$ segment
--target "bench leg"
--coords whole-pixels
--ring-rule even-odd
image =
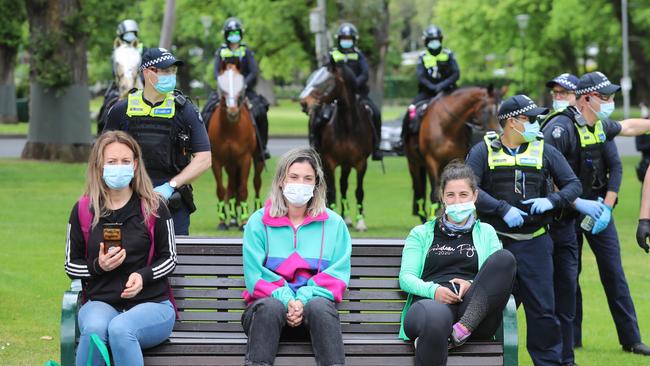
[[[81,284],[79,280],[74,280],[71,285],[71,289],[64,293],[62,304],[60,341],[61,363],[62,366],[74,366],[75,362],[75,358],[76,340],[78,336],[77,312],[79,308],[81,289]]]

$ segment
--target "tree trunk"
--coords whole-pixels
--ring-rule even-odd
[[[16,61],[17,48],[5,46],[0,46],[0,123],[18,123],[16,104],[16,91],[14,83],[14,72]]]
[[[380,108],[383,102],[383,91],[385,68],[385,62],[389,41],[389,19],[390,21],[388,2],[387,0],[382,0],[381,20],[378,21],[374,30],[373,35],[375,39],[375,44],[378,49],[377,63],[370,66],[369,85],[371,96]]]
[[[58,160],[68,162],[79,162],[86,161],[91,148],[89,104],[89,93],[87,85],[87,70],[86,49],[87,35],[84,31],[80,0],[64,0],[52,1],[26,0],[31,39],[30,44],[30,118],[28,140],[22,154],[22,158],[31,159]]]

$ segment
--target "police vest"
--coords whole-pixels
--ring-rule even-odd
[[[228,47],[223,47],[220,49],[219,54],[222,59],[231,58],[244,58],[246,55],[246,48],[245,46],[241,46],[234,50],[233,50]]]
[[[603,197],[606,192],[608,179],[607,168],[604,159],[604,145],[606,141],[606,135],[601,120],[596,123],[592,133],[586,125],[581,125],[574,121],[574,126],[576,130],[580,146],[579,169],[576,173],[582,184],[582,193],[581,197],[588,199],[595,199],[600,196]]]
[[[347,63],[349,61],[358,61],[359,59],[359,54],[356,52],[344,53],[337,49],[335,49],[329,52],[332,58],[335,63],[338,62],[343,61]]]
[[[443,74],[447,71],[446,68],[447,63],[450,59],[451,51],[447,49],[443,49],[438,55],[432,55],[428,49],[422,53],[422,61],[423,65],[426,70],[428,75],[434,80],[439,80],[443,79],[447,76]]]
[[[551,183],[543,167],[543,160],[544,140],[538,140],[528,143],[526,150],[513,156],[505,152],[496,135],[490,136],[485,135],[484,140],[488,150],[488,163],[487,180],[488,184],[483,187],[484,191],[496,199],[505,201],[509,204],[528,213],[530,206],[522,204],[521,201],[534,198],[546,197]],[[509,228],[500,215],[481,215],[483,220],[494,226],[497,231],[524,234],[533,234],[550,223],[552,219],[551,214],[535,215],[528,215],[524,220],[524,226],[517,228]]]
[[[174,121],[181,118],[176,113],[176,105],[182,106],[184,98],[176,98],[173,92],[168,93],[160,105],[152,107],[144,101],[141,90],[128,94],[126,113],[128,117],[127,132],[135,138],[142,150],[142,157],[148,173],[152,179],[167,179],[173,177],[189,164],[190,156],[185,150],[189,149],[189,138],[191,134],[189,127],[180,127],[184,125],[183,120]]]

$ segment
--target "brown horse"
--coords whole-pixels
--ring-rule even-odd
[[[243,227],[250,215],[248,204],[248,181],[251,165],[255,165],[253,182],[255,191],[254,209],[261,207],[261,203],[259,194],[261,185],[261,172],[264,167],[264,161],[256,158],[259,154],[257,140],[251,113],[248,108],[244,93],[244,79],[238,68],[238,64],[228,63],[222,63],[218,80],[220,95],[219,105],[211,115],[208,126],[208,134],[210,139],[212,155],[212,169],[217,185],[219,230],[226,230],[229,225]],[[223,184],[223,168],[226,172],[228,177],[227,190]]]
[[[348,179],[353,167],[357,173],[357,185],[355,193],[357,205],[356,230],[361,231],[367,230],[364,213],[363,201],[364,197],[363,182],[367,167],[367,158],[371,154],[373,146],[373,132],[371,122],[370,108],[359,103],[356,92],[356,84],[354,74],[347,65],[341,63],[330,65],[315,72],[300,96],[303,110],[307,112],[310,118],[310,123],[312,127],[315,119],[320,117],[318,110],[323,103],[335,103],[335,108],[330,120],[325,122],[319,130],[319,152],[323,162],[325,178],[327,183],[327,198],[330,208],[336,209],[335,169],[341,166],[341,173],[339,182],[341,198],[341,215],[351,226],[350,210],[347,198]]]
[[[500,127],[496,118],[496,113],[501,93],[493,90],[493,88],[468,87],[455,90],[451,93],[434,99],[430,103],[423,117],[422,124],[418,135],[408,136],[405,146],[405,152],[408,160],[414,194],[413,199],[413,214],[419,217],[423,223],[427,220],[425,204],[426,180],[428,175],[431,187],[430,196],[431,206],[429,218],[433,217],[439,207],[439,180],[442,169],[452,160],[465,158],[471,146],[471,133],[467,130],[466,122],[475,126],[484,131],[489,130],[499,131]]]

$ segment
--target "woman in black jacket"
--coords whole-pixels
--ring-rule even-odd
[[[95,333],[110,346],[115,365],[143,365],[142,349],[152,347],[165,341],[171,333],[175,320],[175,312],[172,304],[167,277],[175,268],[176,258],[173,225],[169,211],[154,191],[141,159],[141,151],[135,140],[122,131],[111,131],[103,134],[97,139],[89,159],[85,194],[72,209],[67,230],[65,269],[69,277],[82,280],[85,303],[79,311],[79,326],[81,334],[76,359],[76,365],[86,365],[88,356],[90,334]],[[97,353],[93,358],[94,364],[102,365],[101,357]]]

